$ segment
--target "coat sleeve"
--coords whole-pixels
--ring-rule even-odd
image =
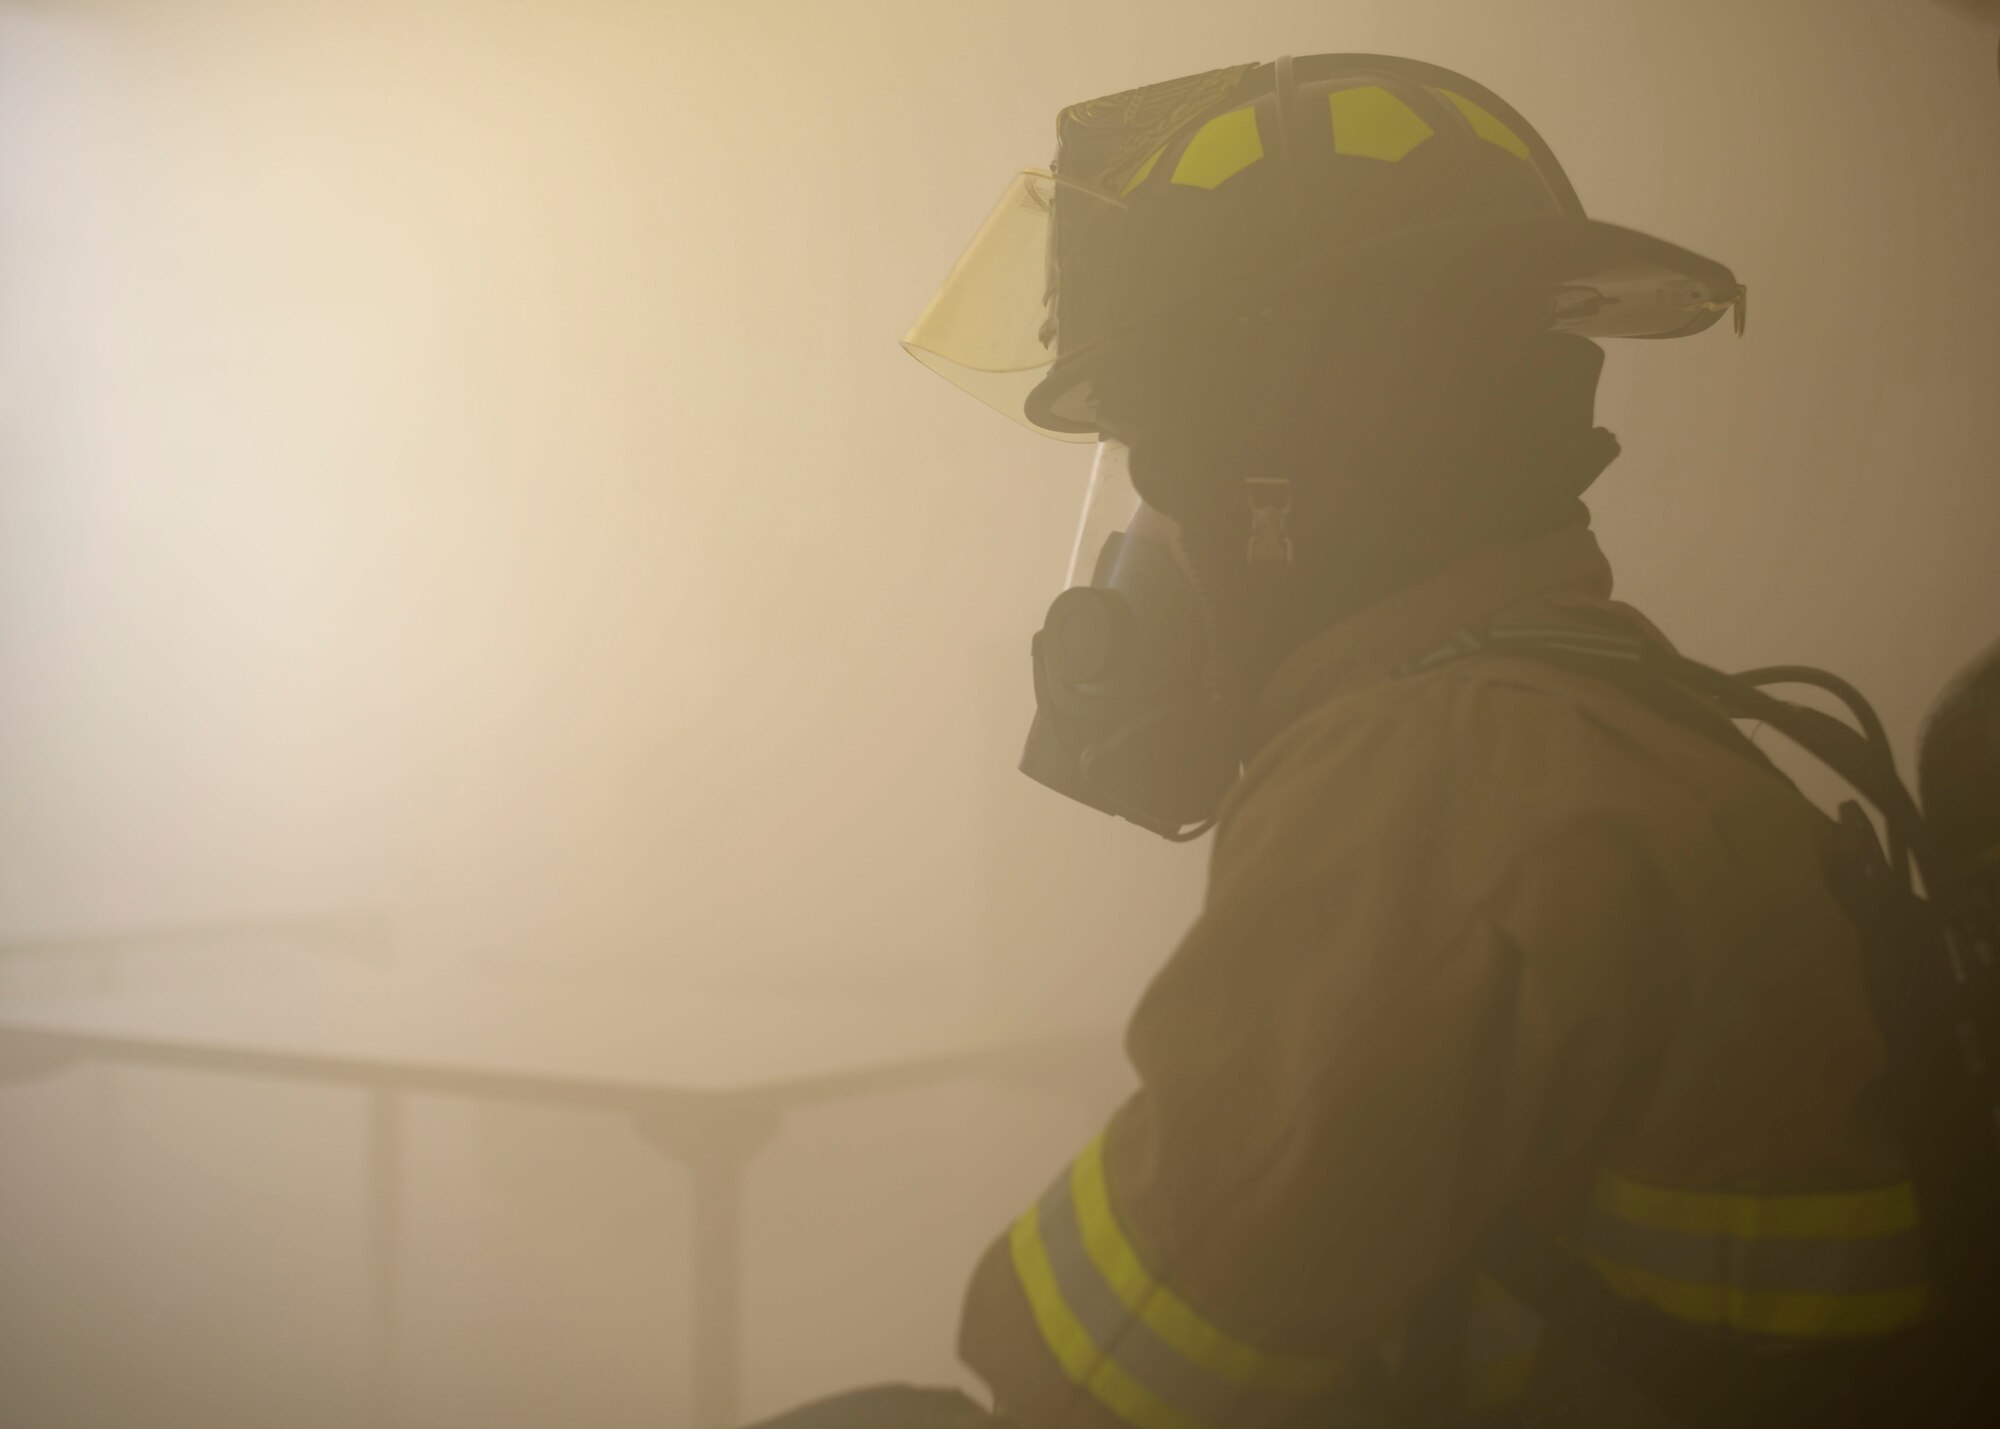
[[[1320,860],[1282,889],[1235,887],[1219,867],[1208,909],[1140,1004],[1128,1037],[1141,1088],[986,1253],[967,1292],[961,1354],[994,1390],[997,1407],[1030,1429],[1204,1429],[1285,1424],[1348,1393],[1366,1349],[1393,1361],[1412,1305],[1446,1272],[1462,1263],[1500,1209],[1557,1211],[1588,1179],[1602,1131],[1622,1101],[1642,1091],[1672,1000],[1660,977],[1676,927],[1672,896],[1641,841],[1616,819],[1572,821],[1487,880],[1477,900],[1453,900],[1464,857],[1434,825],[1386,817],[1373,855]]]

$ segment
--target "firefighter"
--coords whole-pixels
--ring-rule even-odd
[[[1669,648],[1660,630],[1619,600],[1580,497],[1618,451],[1592,414],[1603,337],[1688,337],[1746,306],[1727,267],[1664,241],[1589,218],[1548,146],[1516,109],[1462,74],[1400,58],[1342,53],[1220,69],[1065,108],[1051,170],[1018,175],[907,340],[912,353],[975,395],[1046,435],[1096,444],[1072,574],[1032,647],[1038,711],[1022,767],[1055,790],[1172,839],[1215,831],[1204,909],[1142,998],[1127,1033],[1140,1087],[990,1246],[970,1281],[960,1352],[1020,1429],[1233,1429],[1350,1423],[1870,1423],[1932,1303],[1916,1200],[1888,1107],[1858,935],[1830,875],[1830,824],[1700,700],[1650,697],[1599,669]],[[1649,1381],[1605,1360],[1605,1338],[1509,1274],[1509,1245],[1549,1245],[1659,1371]]]

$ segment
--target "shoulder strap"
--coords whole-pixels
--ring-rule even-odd
[[[1404,674],[1418,674],[1482,652],[1524,657],[1569,670],[1625,688],[1651,709],[1739,754],[1779,778],[1784,777],[1770,759],[1712,700],[1699,695],[1671,677],[1672,664],[1681,658],[1652,643],[1630,635],[1591,628],[1523,625],[1494,627],[1481,631],[1459,631],[1451,640],[1403,666]]]

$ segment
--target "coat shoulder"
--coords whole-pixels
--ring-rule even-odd
[[[1239,868],[1290,880],[1418,865],[1447,874],[1451,888],[1472,894],[1501,880],[1515,863],[1551,845],[1592,838],[1628,848],[1638,858],[1668,857],[1685,865],[1691,852],[1717,852],[1723,831],[1746,817],[1786,819],[1801,802],[1788,787],[1748,759],[1603,680],[1531,659],[1494,654],[1335,695],[1294,722],[1258,753],[1227,803],[1215,852],[1218,884]]]

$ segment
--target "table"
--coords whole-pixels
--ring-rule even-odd
[[[369,1239],[375,1312],[374,1373],[380,1422],[390,1422],[396,1373],[396,1254],[400,1221],[399,1097],[408,1092],[438,1092],[625,1110],[640,1134],[687,1167],[691,1185],[693,1333],[689,1395],[695,1429],[730,1429],[737,1421],[741,1315],[741,1187],[746,1166],[786,1113],[803,1105],[961,1077],[992,1076],[1061,1086],[1103,1077],[1118,1063],[1118,1038],[1108,1026],[1033,1022],[940,1003],[673,994],[652,990],[507,979],[415,975],[377,968],[317,967],[264,972],[188,989],[0,1000],[0,1080],[36,1076],[83,1058],[352,1085],[368,1093]]]

